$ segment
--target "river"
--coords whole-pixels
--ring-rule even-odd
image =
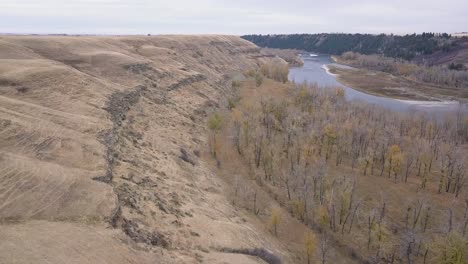
[[[347,66],[335,64],[329,55],[319,54],[300,54],[304,62],[304,65],[300,67],[295,67],[290,69],[289,80],[299,83],[305,82],[312,83],[316,83],[320,86],[327,87],[342,87],[345,91],[345,95],[348,100],[360,100],[368,103],[382,106],[386,108],[398,111],[419,111],[435,113],[455,111],[459,110],[460,104],[455,101],[424,101],[402,100],[367,94],[346,86],[337,81],[336,76],[328,72],[326,65],[336,65],[340,67],[347,67]],[[467,105],[463,106],[465,112],[468,108]]]

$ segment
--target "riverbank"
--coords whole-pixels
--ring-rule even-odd
[[[324,69],[326,73],[332,76],[339,76],[336,74],[331,72],[330,66],[328,65],[324,65],[320,68]]]
[[[329,65],[327,72],[335,76],[339,82],[354,89],[370,94],[378,96],[387,97],[395,99],[426,101],[444,101],[459,100],[464,102],[468,101],[468,95],[459,90],[451,88],[444,88],[413,81],[403,78],[394,76],[390,74],[360,69],[347,69]]]
[[[405,100],[428,101],[449,101],[456,100],[464,102],[468,102],[468,92],[452,87],[444,87],[416,81],[403,77],[394,75],[387,73],[359,68],[351,68],[328,65],[328,72],[334,75],[339,82],[354,89],[373,95]],[[332,60],[337,63],[350,66],[335,56],[331,56]]]
[[[392,96],[388,96],[377,91],[373,93],[368,90],[361,89],[356,85],[357,88],[352,88],[351,85],[346,85],[342,79],[340,82],[336,76],[338,69],[332,70],[330,68],[338,67],[343,71],[350,71],[355,70],[353,74],[359,77],[359,71],[352,67],[336,63],[331,59],[329,55],[319,54],[315,57],[307,56],[310,54],[300,55],[304,62],[304,66],[291,68],[289,74],[288,79],[293,82],[300,83],[313,83],[323,87],[327,87],[331,88],[340,87],[344,89],[346,100],[359,100],[367,103],[381,106],[392,110],[401,111],[416,111],[431,112],[434,110],[438,112],[452,111],[457,110],[459,104],[457,100],[453,100],[442,98],[429,97],[417,94],[409,95],[405,97],[401,96],[401,91]],[[377,85],[374,87],[383,87]]]

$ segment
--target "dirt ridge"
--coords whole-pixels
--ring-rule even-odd
[[[101,181],[106,183],[110,183],[113,178],[113,168],[115,160],[115,157],[117,154],[114,149],[115,145],[119,139],[118,131],[122,127],[122,123],[126,118],[125,114],[129,111],[131,106],[137,103],[141,96],[144,91],[147,91],[147,86],[139,85],[132,90],[123,92],[117,91],[113,93],[110,97],[106,107],[104,108],[109,114],[113,125],[111,131],[106,132],[104,136],[103,143],[107,148],[106,154],[107,168],[106,175],[93,178],[95,180]]]

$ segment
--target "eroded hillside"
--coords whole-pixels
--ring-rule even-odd
[[[220,36],[90,37],[0,36],[0,263],[64,263],[264,263],[259,259],[243,254],[222,253],[222,248],[263,248],[287,262],[293,262],[286,248],[266,230],[257,227],[256,220],[233,208],[224,194],[225,185],[199,157],[206,145],[205,118],[229,90],[232,77],[247,69],[257,67],[260,59],[257,47],[241,38]]]

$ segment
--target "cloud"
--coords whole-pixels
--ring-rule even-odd
[[[17,0],[0,0],[0,16],[2,20],[0,31],[4,32],[35,33],[86,33],[107,34],[182,33],[186,34],[209,33],[239,34],[254,33],[295,33],[334,32],[407,33],[427,31],[447,32],[468,31],[468,3],[464,0],[445,0],[442,5],[440,1],[426,0],[386,0],[382,1],[354,0],[343,1],[333,0],[321,1],[299,0],[259,0],[255,1],[241,0],[234,1],[220,0],[175,0],[169,1],[149,0]]]

